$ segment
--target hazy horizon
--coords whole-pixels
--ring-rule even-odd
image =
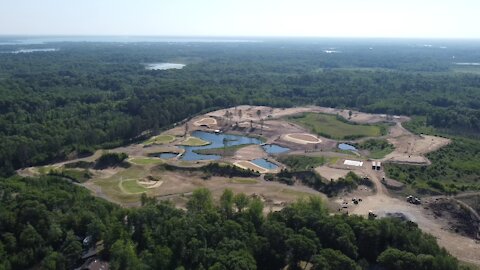
[[[146,0],[139,1],[115,0],[71,2],[56,0],[35,1],[31,0],[4,0],[0,12],[0,36],[109,36],[202,37],[229,37],[294,38],[391,38],[414,39],[480,39],[480,32],[475,28],[478,23],[476,11],[480,10],[480,2],[471,0],[380,1],[376,0],[356,1],[352,0],[330,1],[299,0],[293,1],[254,0],[234,1],[207,0],[203,1],[183,0],[173,2]]]

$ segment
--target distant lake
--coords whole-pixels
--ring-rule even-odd
[[[177,69],[181,69],[186,66],[185,64],[171,63],[149,63],[151,64],[146,64],[146,69],[149,70],[160,70]]]
[[[16,54],[25,53],[43,52],[53,52],[58,51],[58,49],[52,48],[45,48],[41,49],[19,49],[19,50],[3,52],[4,53]]]
[[[480,66],[480,63],[476,62],[462,62],[460,63],[454,63],[455,65],[468,66]]]

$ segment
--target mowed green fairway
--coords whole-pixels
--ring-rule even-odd
[[[181,142],[180,146],[181,145],[188,146],[202,146],[210,144],[210,142],[206,141],[196,137],[188,137],[185,141]]]
[[[143,143],[147,145],[150,144],[164,144],[172,142],[175,140],[175,136],[169,135],[160,135],[153,137]]]
[[[113,199],[121,204],[126,203],[131,203],[138,202],[140,197],[140,193],[147,190],[136,183],[136,180],[142,178],[146,176],[148,172],[143,166],[133,165],[126,169],[120,171],[108,178],[101,178],[93,179],[93,183],[97,186],[101,188],[101,192],[106,196]],[[128,182],[133,180],[135,183]]]
[[[164,162],[160,159],[158,158],[133,158],[129,160],[132,163],[138,165],[143,165],[160,164]]]
[[[289,117],[288,119],[293,122],[301,125],[309,129],[313,132],[321,136],[329,138],[341,140],[346,139],[354,139],[364,137],[372,137],[381,136],[385,131],[387,127],[380,125],[365,125],[349,123],[345,120],[339,120],[336,115],[332,115],[316,113],[305,113],[301,115]]]
[[[121,182],[122,188],[128,193],[133,193],[133,194],[137,193],[141,193],[146,191],[146,188],[145,188],[138,184],[136,179],[128,179],[130,180],[125,180]]]

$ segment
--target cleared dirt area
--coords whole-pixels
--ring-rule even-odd
[[[329,180],[337,180],[344,177],[348,174],[349,170],[342,169],[332,168],[327,165],[323,165],[325,166],[322,166],[315,168],[315,171],[321,175],[323,177]]]
[[[209,127],[216,125],[217,125],[217,120],[214,118],[209,117],[207,118],[203,118],[200,120],[194,122],[195,127],[196,126],[200,126],[205,125]]]
[[[233,160],[251,160],[259,158],[266,158],[268,155],[263,149],[261,146],[257,145],[248,145],[250,146],[243,147],[236,151]]]
[[[450,231],[446,225],[449,221],[441,221],[422,205],[415,205],[405,202],[407,200],[391,197],[386,189],[380,182],[381,173],[364,168],[354,171],[358,174],[366,174],[374,183],[377,191],[375,195],[369,196],[362,198],[362,202],[357,205],[352,204],[348,206],[348,210],[349,214],[355,214],[364,216],[368,216],[369,211],[372,211],[380,217],[391,215],[395,215],[399,214],[416,223],[425,232],[433,235],[437,240],[440,246],[444,247],[452,254],[461,260],[478,265],[480,265],[480,242],[468,237],[463,236],[454,232]]]
[[[407,203],[404,198],[394,198],[381,182],[383,172],[373,171],[367,157],[339,151],[337,147],[338,141],[315,136],[303,127],[287,121],[285,117],[306,112],[324,113],[342,116],[349,121],[361,124],[390,123],[389,133],[382,137],[394,145],[395,150],[380,161],[416,164],[429,164],[426,154],[448,144],[451,140],[433,136],[416,136],[400,125],[410,118],[402,116],[390,116],[314,106],[282,109],[259,106],[239,106],[209,113],[178,124],[174,128],[160,134],[175,136],[175,141],[146,147],[142,144],[134,144],[109,150],[113,152],[123,152],[129,155],[133,164],[130,168],[117,168],[102,170],[92,170],[93,178],[81,185],[91,190],[94,195],[128,207],[140,205],[140,195],[144,192],[148,195],[163,200],[171,200],[177,207],[184,208],[188,198],[195,189],[205,187],[212,191],[215,199],[220,197],[225,188],[230,188],[236,193],[243,192],[250,196],[262,198],[269,210],[280,210],[286,205],[304,196],[321,196],[329,204],[340,208],[344,212],[366,216],[371,209],[380,216],[385,216],[391,213],[401,213],[409,219],[417,223],[422,230],[435,236],[443,247],[463,261],[480,265],[480,244],[469,238],[448,230],[446,223],[422,205],[418,206]],[[160,170],[158,164],[166,163],[181,167],[198,167],[210,163],[202,160],[188,161],[178,159],[164,160],[148,159],[149,155],[162,152],[185,153],[177,144],[187,139],[193,131],[198,130],[212,132],[214,127],[224,133],[258,137],[268,144],[274,143],[290,149],[287,155],[323,156],[330,159],[329,163],[314,170],[327,179],[337,179],[352,171],[361,177],[368,177],[374,184],[374,188],[362,186],[352,193],[328,200],[323,194],[302,185],[288,186],[280,183],[264,181],[262,177],[236,179],[224,177],[211,177],[200,172]],[[264,173],[271,171],[254,164],[251,160],[261,158],[271,161],[280,167],[272,172],[278,171],[285,166],[276,162],[276,155],[268,155],[259,144],[238,148],[231,156],[221,157],[220,162],[232,164]],[[49,166],[19,170],[19,175],[37,175],[51,167],[60,168],[66,163],[81,161],[95,161],[103,152],[98,150],[94,156],[53,164]],[[364,161],[361,167],[343,165],[345,159]],[[351,203],[352,196],[363,200],[357,204]],[[155,181],[145,180],[150,176],[154,177]],[[196,141],[191,144],[201,143]]]
[[[258,196],[265,202],[267,211],[276,208],[280,209],[302,197],[309,196],[318,196],[326,199],[324,195],[310,188],[301,185],[289,186],[280,183],[263,181],[259,178],[243,178],[211,177],[203,180],[204,174],[197,172],[157,170],[155,166],[143,172],[143,178],[137,180],[123,178],[138,174],[137,168],[129,169],[117,170],[108,174],[109,177],[93,180],[82,185],[91,190],[94,195],[105,198],[110,201],[126,206],[140,206],[140,196],[144,191],[148,196],[152,196],[162,200],[168,199],[175,203],[179,207],[183,207],[189,195],[196,189],[203,187],[207,188],[212,191],[215,199],[218,199],[226,188],[232,189],[236,193],[242,192],[250,196]],[[149,175],[162,180],[154,181],[149,181],[145,175],[148,171]],[[133,182],[145,188],[140,193],[133,184]],[[129,185],[132,184],[133,188],[129,187],[125,191],[125,184]]]
[[[262,106],[255,106],[243,105],[235,107],[216,111],[208,113],[207,116],[220,117],[225,117],[227,110],[231,116],[231,120],[234,122],[239,121],[252,120],[254,121],[263,118],[270,119],[274,119],[306,112],[312,112],[332,114],[336,115],[337,114],[352,122],[361,123],[375,123],[394,119],[398,121],[405,121],[409,118],[402,116],[390,117],[384,114],[373,114],[356,111],[352,111],[351,119],[349,115],[350,110],[330,108],[314,106],[310,106],[290,108],[274,108]]]
[[[430,164],[430,161],[425,156],[425,154],[429,153],[449,144],[451,140],[444,138],[435,136],[423,135],[415,135],[402,127],[400,123],[398,123],[390,129],[389,137],[386,138],[390,143],[394,145],[395,149],[394,151],[383,158],[383,161],[412,164]]]

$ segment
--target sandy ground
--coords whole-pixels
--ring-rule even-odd
[[[420,164],[430,164],[430,161],[425,156],[425,154],[436,150],[450,143],[450,140],[442,137],[423,135],[419,136],[411,133],[400,125],[402,123],[398,123],[391,128],[387,140],[395,146],[395,150],[384,158],[381,160],[385,161],[401,163]]]
[[[215,118],[207,117],[208,118],[203,118],[199,120],[194,122],[193,124],[196,126],[206,125],[210,127],[213,126],[217,125],[217,120]]]
[[[294,134],[286,134],[281,138],[283,139],[292,142],[300,144],[317,144],[322,142],[322,140],[313,135],[305,133],[296,133]]]
[[[325,166],[322,166],[315,168],[315,171],[321,175],[323,177],[329,180],[333,179],[334,180],[338,180],[338,179],[346,176],[350,170],[332,168],[327,165],[323,165]]]
[[[208,188],[213,194],[215,199],[218,199],[226,188],[232,189],[236,193],[242,192],[248,195],[255,196],[260,196],[265,203],[265,210],[268,211],[274,209],[278,210],[302,197],[309,196],[317,196],[326,199],[326,196],[310,188],[300,185],[289,186],[275,182],[269,182],[265,181],[260,178],[240,178],[236,178],[216,177],[212,177],[207,180],[201,178],[202,174],[195,172],[177,172],[158,170],[152,167],[149,174],[162,179],[148,189],[147,194],[162,200],[170,200],[180,207],[183,207],[189,195],[196,189],[203,187]],[[107,195],[103,189],[92,181],[89,181],[81,185],[92,191],[93,194],[124,206],[139,206],[140,200],[140,194],[129,194],[129,198],[134,198],[128,203],[122,202],[120,194],[109,192]],[[121,192],[120,182],[125,179],[120,179],[117,186]]]
[[[251,160],[259,158],[266,158],[268,155],[263,149],[261,146],[257,145],[248,145],[250,146],[243,147],[236,151],[235,156],[234,154],[233,160]]]
[[[138,180],[138,183],[146,188],[150,189],[155,188],[156,188],[160,187],[163,183],[163,181],[144,181],[140,180],[139,182]]]
[[[352,111],[352,118],[349,117],[349,110],[312,106],[289,108],[274,108],[262,106],[255,106],[244,105],[215,111],[207,114],[207,116],[218,117],[226,117],[226,111],[231,115],[229,119],[233,122],[251,121],[257,121],[261,119],[276,119],[291,115],[307,112],[312,112],[332,114],[337,114],[353,122],[360,123],[373,123],[385,121],[391,121],[393,120],[401,122],[408,120],[408,117],[400,116],[389,117],[384,114],[373,114],[356,111]],[[260,110],[260,114],[256,113]]]
[[[474,240],[449,231],[445,229],[443,224],[420,205],[409,204],[405,200],[391,197],[386,189],[380,182],[381,176],[381,172],[376,172],[364,167],[356,171],[357,174],[366,174],[374,183],[377,191],[375,195],[369,196],[362,198],[362,202],[357,205],[351,205],[347,208],[349,213],[358,215],[367,216],[369,211],[372,211],[381,217],[387,213],[402,213],[412,221],[416,222],[421,230],[432,235],[438,240],[439,245],[444,247],[453,255],[461,260],[475,264],[480,266],[480,243]]]

